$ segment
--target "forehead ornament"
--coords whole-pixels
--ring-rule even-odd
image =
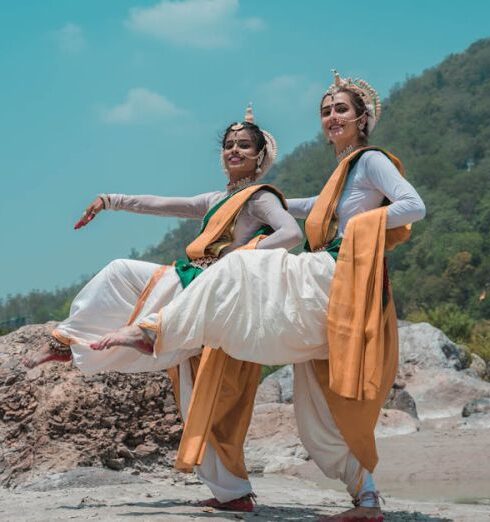
[[[256,157],[257,162],[256,175],[256,180],[264,176],[269,171],[277,157],[278,149],[275,138],[268,132],[262,129],[260,129],[265,139],[266,144],[258,154]],[[235,122],[230,128],[231,131],[237,132],[246,128],[244,124],[246,123],[255,124],[253,111],[251,102],[246,109],[246,110],[243,122]],[[224,159],[223,155],[224,151],[222,151],[221,160],[223,167],[224,165]]]

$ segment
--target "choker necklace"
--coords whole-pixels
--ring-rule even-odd
[[[361,147],[362,146],[355,146],[349,145],[339,153],[336,156],[337,162],[339,163],[350,154]]]
[[[231,181],[228,183],[226,188],[228,193],[231,193],[255,182],[255,178],[250,176],[249,176],[237,180],[232,182]]]

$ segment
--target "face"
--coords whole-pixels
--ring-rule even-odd
[[[255,170],[257,165],[257,157],[258,152],[249,132],[246,129],[236,130],[232,130],[228,133],[225,139],[223,151],[224,162],[226,170],[234,177],[241,175],[245,176],[255,174]]]
[[[324,134],[328,141],[332,143],[337,147],[345,148],[349,145],[357,145],[359,138],[359,123],[365,123],[365,116],[359,120],[349,95],[347,92],[340,92],[333,95],[327,95],[322,103],[321,112],[321,121]]]

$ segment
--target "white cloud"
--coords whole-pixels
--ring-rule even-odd
[[[54,32],[55,39],[61,51],[70,54],[75,54],[80,52],[86,47],[86,43],[82,28],[74,23],[67,23],[60,29]]]
[[[230,45],[245,31],[259,31],[265,29],[265,22],[259,18],[242,18],[238,17],[239,0],[183,0],[177,1],[163,0],[150,7],[138,7],[130,10],[126,26],[132,30],[161,40],[168,41],[174,44],[208,49],[226,47]]]
[[[129,90],[124,102],[111,108],[102,110],[101,115],[102,121],[109,124],[121,124],[148,123],[185,115],[185,111],[179,108],[162,95],[140,87]]]

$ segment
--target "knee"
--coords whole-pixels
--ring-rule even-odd
[[[109,263],[100,271],[106,273],[109,277],[117,275],[120,275],[126,271],[128,266],[127,264],[128,260],[124,259],[115,259]]]

